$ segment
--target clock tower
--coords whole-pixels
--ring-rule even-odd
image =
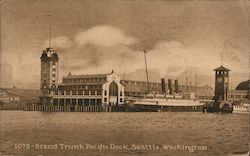
[[[215,95],[214,99],[217,101],[227,100],[227,92],[229,84],[229,72],[230,70],[222,66],[219,67],[215,69],[214,68],[215,74]]]
[[[58,84],[59,74],[59,59],[58,55],[54,49],[52,48],[46,48],[43,52],[40,58],[41,60],[41,82],[40,86],[41,92],[41,96],[40,98],[41,104],[51,104],[52,99],[50,98],[53,93],[53,91],[57,88]]]

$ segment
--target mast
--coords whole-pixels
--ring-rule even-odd
[[[149,93],[149,85],[148,74],[147,63],[146,58],[146,54],[147,52],[145,48],[144,50],[144,55],[145,65],[146,71],[147,85],[147,93]]]
[[[185,75],[186,85],[187,93],[189,93],[189,89],[188,80],[187,72],[187,68],[186,57],[185,59],[185,64],[186,68]]]
[[[223,66],[224,55],[225,47],[225,42],[224,40],[223,50],[221,52],[221,66]]]
[[[50,23],[49,32],[49,48],[51,48],[51,25]]]
[[[223,50],[221,53],[221,66],[223,66]]]
[[[248,104],[250,104],[250,72],[248,69],[249,73],[248,83],[248,87],[247,90],[248,88],[247,93],[247,97],[248,101],[247,99]],[[250,53],[249,55],[249,70],[250,68]]]
[[[52,7],[51,0],[48,2],[50,3],[49,8],[49,13],[47,15],[49,19],[48,18],[49,24],[49,37],[48,35],[49,39],[49,44],[48,42],[49,46],[48,48],[51,48],[51,34],[52,20]]]

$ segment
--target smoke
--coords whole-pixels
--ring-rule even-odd
[[[136,43],[137,41],[135,38],[126,36],[124,32],[121,30],[117,28],[110,26],[105,25],[103,26],[97,26],[89,29],[89,30],[82,32],[78,33],[75,39],[75,40],[79,45],[83,46],[87,44],[93,44],[98,46],[111,47],[117,46],[120,45],[130,45]]]

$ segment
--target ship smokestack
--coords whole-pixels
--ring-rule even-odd
[[[169,95],[173,95],[172,81],[172,79],[168,79],[168,83]]]
[[[165,94],[166,92],[166,88],[165,87],[166,83],[165,85],[165,79],[163,78],[161,78],[161,84],[162,90],[162,94]]]
[[[176,78],[175,83],[175,93],[179,93],[179,91],[178,80]]]

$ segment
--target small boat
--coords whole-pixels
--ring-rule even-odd
[[[233,113],[250,113],[250,104],[244,103],[237,105],[233,105]]]
[[[224,100],[222,101],[214,101],[209,103],[205,103],[203,107],[203,113],[232,113],[233,111],[233,104],[231,102]]]
[[[221,113],[232,113],[233,109],[232,103],[231,103],[228,101],[222,101],[219,106],[219,109]]]

